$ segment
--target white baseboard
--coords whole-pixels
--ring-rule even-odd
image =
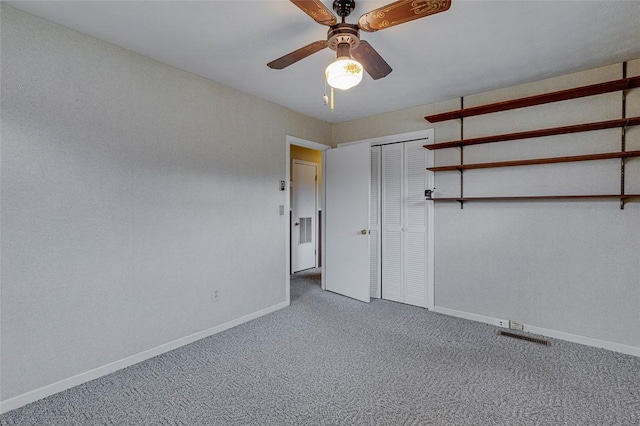
[[[161,345],[125,358],[36,389],[0,402],[0,414],[4,413],[68,389],[114,372],[191,343],[218,333],[289,306],[290,302],[286,301],[222,324]]]
[[[478,322],[487,323],[485,324],[495,325],[495,319],[487,316],[460,311],[442,307],[436,305],[433,310],[434,312],[470,320]]]
[[[640,347],[633,346],[592,338],[561,331],[555,330],[524,324],[524,331],[545,336],[550,337],[594,347],[601,348],[629,355],[640,357]],[[436,306],[434,312],[488,324],[495,325],[497,319],[492,317]]]

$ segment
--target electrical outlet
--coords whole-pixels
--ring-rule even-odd
[[[220,298],[220,291],[216,289],[215,289],[213,290],[212,291],[212,302],[217,302]]]
[[[512,329],[522,331],[524,330],[524,325],[516,322],[514,321],[509,321],[509,328]]]
[[[505,328],[509,328],[509,320],[495,319],[495,325],[501,327]]]

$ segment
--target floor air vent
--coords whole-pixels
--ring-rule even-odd
[[[499,335],[510,337],[535,343],[547,346],[550,346],[551,344],[548,340],[537,338],[522,335],[505,331],[499,331]]]

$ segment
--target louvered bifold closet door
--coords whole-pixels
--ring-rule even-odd
[[[404,143],[404,214],[403,251],[404,303],[420,306],[427,307],[427,282],[426,278],[427,268],[427,206],[424,193],[427,186],[427,151],[423,146],[425,141],[413,141]]]
[[[382,198],[381,217],[381,280],[382,298],[390,300],[423,307],[427,307],[427,207],[424,194],[427,184],[427,151],[423,148],[424,140],[382,146],[381,177]]]
[[[403,198],[403,144],[391,144],[382,147],[382,231],[381,276],[382,298],[403,303],[404,299],[402,256],[403,238],[403,210],[402,206]]]
[[[373,298],[381,298],[380,275],[380,224],[381,192],[381,178],[380,174],[381,164],[381,149],[378,145],[371,148],[371,182],[370,205],[370,296]]]

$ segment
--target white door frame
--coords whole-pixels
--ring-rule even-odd
[[[434,213],[435,215],[434,201],[427,204],[428,223],[427,224],[427,248],[428,252],[427,259],[427,264],[429,272],[427,276],[427,309],[433,311],[435,306],[435,283],[434,236]],[[338,144],[338,146],[342,146],[361,143],[368,143],[372,146],[406,142],[419,139],[424,139],[426,144],[433,143],[434,139],[434,129],[423,130],[393,135],[360,140]],[[428,151],[427,163],[428,167],[433,167],[434,163],[434,156],[432,151]],[[434,172],[428,172],[428,186],[433,188],[434,182]]]
[[[289,217],[289,213],[291,209],[290,200],[291,195],[289,182],[291,178],[291,145],[299,146],[316,150],[323,152],[322,159],[322,167],[324,167],[324,151],[331,148],[331,146],[288,135],[287,134],[285,144],[286,157],[285,168],[285,207],[284,209],[286,217],[284,221],[285,243],[285,300],[288,306],[290,302],[290,272],[291,268],[290,261],[290,247],[291,233]],[[324,270],[324,261],[322,268]],[[317,207],[322,209],[322,206]],[[324,281],[323,283],[323,290],[324,288]],[[320,241],[322,241],[322,235]]]

